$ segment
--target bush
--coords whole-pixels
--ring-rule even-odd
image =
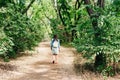
[[[89,20],[83,23],[78,25],[79,33],[79,38],[75,40],[74,41],[74,45],[76,49],[80,52],[82,52],[83,56],[84,57],[88,59],[92,59],[92,61],[95,61],[95,65],[99,65],[101,66],[97,66],[95,67],[100,68],[100,71],[104,70],[107,66],[105,68],[105,64],[110,64],[110,62],[114,62],[116,63],[120,60],[119,55],[120,57],[120,30],[119,32],[120,28],[119,26],[120,20],[120,18],[116,16],[111,14],[112,13],[108,11],[109,14],[106,14],[106,13],[102,15],[98,18],[98,24],[99,30],[95,31],[90,27],[93,27],[89,24],[91,24]],[[100,34],[96,40],[94,36],[94,35],[96,32]],[[99,60],[98,61],[98,57],[101,58],[102,61]],[[96,60],[94,56],[96,56],[97,59]],[[101,64],[98,64],[99,62],[100,61]],[[103,54],[100,54],[101,53]]]
[[[7,37],[5,35],[1,37],[0,42],[0,56],[2,56],[3,57],[5,61],[9,61],[9,57],[15,58],[16,55],[11,54],[13,53],[8,53],[9,51],[13,52],[13,48],[14,44],[11,39]],[[12,55],[14,56],[10,56],[10,54]]]
[[[31,20],[27,15],[23,15],[19,10],[21,8],[17,5],[11,4],[13,3],[9,4],[11,3],[7,4],[7,7],[3,8],[4,10],[0,12],[2,15],[0,16],[1,22],[0,20],[1,26],[1,30],[4,34],[5,38],[1,39],[1,44],[2,46],[4,42],[7,44],[5,47],[3,45],[3,50],[2,53],[5,53],[5,56],[8,56],[12,58],[15,58],[17,54],[26,50],[32,50],[34,46],[35,46],[44,38],[45,28],[46,27],[41,27],[41,24],[37,21],[36,20],[31,18]],[[6,57],[5,58],[6,61],[8,57]]]

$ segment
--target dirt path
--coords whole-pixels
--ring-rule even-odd
[[[36,48],[35,52],[32,52],[35,54],[23,56],[17,59],[18,60],[13,60],[7,63],[3,63],[1,61],[1,64],[8,65],[9,65],[6,69],[2,70],[0,68],[0,80],[82,80],[80,76],[76,76],[76,75],[73,70],[73,66],[72,63],[73,65],[74,56],[73,51],[75,51],[75,50],[71,48],[67,48],[61,47],[61,51],[59,55],[58,64],[52,64],[51,61],[52,60],[51,57],[51,51],[49,46],[49,42],[43,42]]]

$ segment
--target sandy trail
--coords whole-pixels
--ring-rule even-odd
[[[51,51],[49,46],[49,42],[41,42],[37,48],[35,50],[34,54],[30,55],[24,56],[17,58],[17,60],[13,60],[7,63],[3,63],[6,65],[10,65],[9,64],[11,65],[10,68],[13,67],[13,69],[11,70],[1,70],[0,68],[0,80],[82,80],[80,76],[76,76],[75,72],[73,70],[73,66],[74,54],[73,54],[75,50],[72,48],[67,48],[61,47],[61,51],[59,55],[58,64],[52,64],[51,61],[52,63]],[[2,61],[1,63],[3,64]]]

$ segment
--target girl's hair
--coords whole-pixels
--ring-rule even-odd
[[[54,40],[58,40],[58,39],[57,35],[54,35],[53,38]]]
[[[57,35],[54,35],[53,38],[56,39],[57,39]]]

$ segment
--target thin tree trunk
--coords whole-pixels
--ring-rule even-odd
[[[58,10],[59,16],[61,21],[64,26],[66,26],[66,25],[63,19],[61,12],[61,5],[60,8]]]
[[[104,8],[104,5],[105,1],[103,0],[98,0],[97,6],[98,5],[100,8]]]
[[[72,31],[72,40],[73,42],[74,38],[77,38],[77,30],[75,29],[76,27],[77,22],[78,22],[81,17],[81,14],[77,14],[75,11],[74,20],[75,21],[74,25],[72,25],[73,30]],[[76,0],[75,5],[76,6],[74,6],[76,11],[79,9],[83,1],[84,0],[79,1],[81,0]]]

